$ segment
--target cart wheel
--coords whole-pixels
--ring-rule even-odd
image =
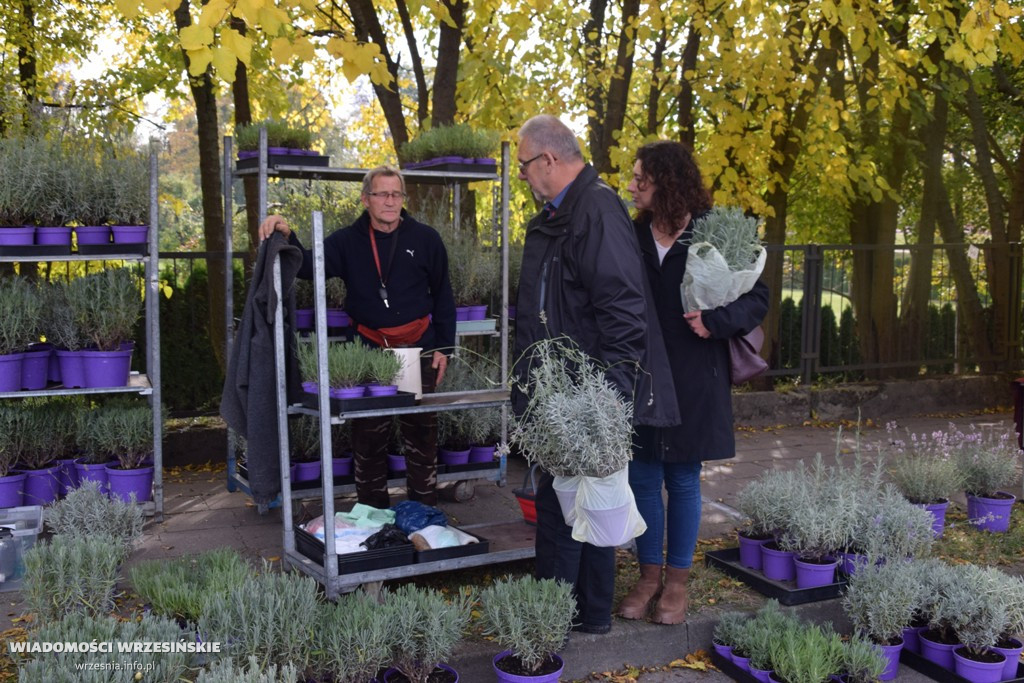
[[[462,480],[457,482],[453,489],[454,497],[456,502],[466,502],[470,500],[474,497],[475,489],[475,483],[471,480]]]

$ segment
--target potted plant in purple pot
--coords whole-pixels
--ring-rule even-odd
[[[22,407],[10,402],[0,403],[0,508],[21,507],[24,503],[24,482],[27,476],[23,473],[15,471],[14,467],[24,448],[27,437],[27,416]]]
[[[0,278],[0,392],[10,392],[22,390],[22,367],[25,350],[31,342],[38,341],[38,337],[33,337],[38,324],[40,303],[36,288],[20,276]]]
[[[917,573],[907,564],[900,561],[878,565],[872,563],[860,568],[849,580],[849,587],[843,599],[843,608],[858,633],[870,641],[886,656],[887,664],[879,680],[890,680],[897,675],[900,652],[904,644],[903,637],[904,630],[911,625],[918,605],[920,588],[917,579]]]
[[[973,428],[966,433],[957,432],[954,437],[958,442],[955,459],[962,476],[968,505],[967,515],[970,523],[980,529],[995,532],[1005,532],[1009,529],[1012,507],[1017,498],[1006,490],[1021,480],[1020,455],[1015,436],[1010,431],[980,430]]]
[[[407,584],[385,595],[383,602],[394,616],[397,634],[390,667],[384,675],[384,683],[428,683],[458,683],[458,674],[445,664],[468,626],[474,598],[471,592],[457,592],[450,598],[438,591]]]
[[[49,505],[59,497],[60,466],[55,459],[68,449],[74,432],[74,424],[67,417],[72,415],[62,401],[50,402],[43,400],[21,402],[19,408],[25,413],[24,420],[25,435],[20,461],[21,470],[27,475],[24,486],[25,505]]]
[[[317,680],[352,681],[372,681],[380,669],[390,662],[397,638],[397,619],[387,604],[382,605],[373,597],[361,592],[340,596],[335,603],[327,602],[318,606],[317,619],[318,624],[314,631],[314,668],[322,674]]]
[[[106,157],[102,164],[102,175],[109,189],[110,199],[106,217],[110,224],[114,244],[143,245],[147,243],[149,226],[149,188],[150,184],[149,161],[147,157],[134,151],[122,150],[116,158]]]
[[[521,681],[526,678],[535,683],[557,682],[565,664],[556,652],[563,647],[577,612],[571,585],[562,581],[551,579],[537,579],[531,576],[514,577],[508,576],[494,583],[480,593],[481,619],[485,635],[490,636],[503,651],[494,657],[493,666],[498,681]]]
[[[46,157],[42,155],[31,154],[27,147],[44,143],[29,138],[15,137],[0,138],[0,249],[5,246],[23,246],[32,244],[35,231],[32,222],[33,186],[40,181],[38,170]]]
[[[92,345],[82,353],[85,386],[93,388],[127,386],[129,378],[132,352],[131,342],[136,323],[141,315],[143,303],[139,279],[128,268],[111,268],[73,280],[69,289],[73,309],[82,332]]]
[[[291,453],[291,460],[295,468],[294,483],[301,483],[319,480],[321,471],[319,418],[309,415],[300,415],[292,417],[289,421],[289,426]]]
[[[358,341],[341,343],[329,343],[327,347],[327,372],[330,397],[338,399],[361,398],[366,390],[359,384],[365,379],[368,360],[368,347]],[[316,335],[310,335],[308,339],[297,340],[296,351],[300,375],[304,390],[308,393],[317,393],[318,369]]]
[[[387,349],[379,348],[368,348],[365,379],[367,383],[367,395],[372,396],[392,396],[397,393],[398,387],[394,382],[402,367],[402,362],[399,356]]]
[[[43,291],[45,304],[43,325],[48,337],[55,344],[56,371],[51,367],[50,379],[61,382],[65,388],[82,388],[85,382],[82,364],[81,350],[89,344],[79,324],[79,314],[73,300],[77,292],[68,281],[61,280],[50,284]]]
[[[876,645],[868,640],[855,634],[844,645],[842,661],[842,673],[847,683],[873,683],[882,679],[890,663],[888,659],[881,653]]]
[[[926,508],[933,516],[933,531],[936,538],[942,538],[944,531],[946,510],[953,493],[963,489],[963,475],[953,457],[952,445],[944,433],[940,436],[925,434],[913,435],[907,440],[890,436],[890,445],[888,455],[889,474],[900,492],[913,504]]]
[[[1007,605],[1019,601],[1020,582],[1009,578],[998,569],[966,564],[954,566],[955,576],[943,598],[947,605],[951,625],[962,645],[953,650],[954,670],[956,674],[974,683],[993,683],[1002,680],[1007,656],[993,649],[1012,626]]]
[[[106,469],[111,497],[127,502],[143,502],[151,500],[154,473],[153,454],[153,411],[144,401],[111,401],[98,411],[93,421],[94,439],[100,450],[114,453],[117,462],[107,464]]]

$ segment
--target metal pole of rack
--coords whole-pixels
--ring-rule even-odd
[[[258,194],[258,215],[260,224],[266,218],[268,206],[267,186],[268,178],[268,152],[267,133],[265,127],[261,127],[259,133]]]
[[[233,176],[231,168],[233,151],[233,138],[225,135],[223,143],[224,154],[223,167],[223,191],[225,231],[225,291],[224,314],[225,347],[224,351],[225,367],[230,363],[233,340],[233,264],[232,260],[233,246]],[[234,440],[231,436],[233,431],[228,427],[227,451],[226,455],[227,469],[227,488],[230,493],[236,490],[237,457],[235,451]]]
[[[286,378],[287,370],[285,352],[284,327],[284,307],[280,259],[279,255],[274,258],[273,267],[274,307],[274,335],[277,419],[279,450],[279,461],[281,472],[281,501],[284,524],[283,544],[286,556],[295,549],[294,529],[292,523],[292,505],[290,471]]]
[[[501,183],[501,273],[502,289],[500,355],[502,389],[508,389],[509,365],[509,318],[508,314],[510,277],[509,268],[509,209],[510,187],[509,171],[510,167],[510,143],[504,140],[501,151],[502,158]],[[501,435],[503,443],[507,441],[508,427],[508,404],[503,404],[501,410]],[[507,456],[501,456],[500,486],[506,484]]]
[[[331,419],[327,359],[328,339],[326,317],[325,286],[325,262],[323,250],[323,216],[321,211],[314,211],[312,215],[315,307],[315,321],[317,352],[319,421],[320,433],[324,531],[324,554],[323,563],[325,592],[327,599],[334,600],[338,593],[338,567],[334,529],[335,512],[333,478],[333,451],[331,433]]]
[[[163,421],[161,384],[159,308],[159,241],[158,236],[159,224],[158,141],[154,138],[150,138],[150,177],[149,198],[150,228],[148,238],[149,253],[146,262],[146,304],[148,323],[147,350],[147,371],[152,392],[150,397],[154,438],[153,447],[154,464],[153,497],[156,521],[162,520],[163,506],[162,459]]]

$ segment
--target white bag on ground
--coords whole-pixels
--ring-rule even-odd
[[[576,518],[576,498],[578,489],[581,481],[584,477],[580,476],[570,476],[554,475],[552,487],[555,492],[562,510],[564,520],[567,525],[573,525]]]
[[[617,547],[642,534],[647,527],[637,508],[628,480],[628,468],[624,468],[606,477],[582,477],[576,495],[576,518],[573,524],[572,539],[600,547]]]
[[[731,271],[728,264],[716,247],[706,242],[689,245],[686,268],[681,287],[682,300],[686,311],[710,310],[734,301],[743,294],[751,290],[763,271],[766,260],[767,251],[762,247],[755,263],[748,269]]]

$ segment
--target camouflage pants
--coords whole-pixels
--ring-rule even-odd
[[[354,457],[355,479],[358,502],[380,509],[391,507],[387,485],[388,473],[387,453],[393,418],[389,416],[353,420],[351,439]],[[408,498],[430,505],[437,504],[436,483],[437,424],[435,413],[419,413],[399,416],[407,470],[406,475]],[[431,366],[432,357],[421,359],[421,375],[424,393],[433,393],[435,389],[435,371]]]

